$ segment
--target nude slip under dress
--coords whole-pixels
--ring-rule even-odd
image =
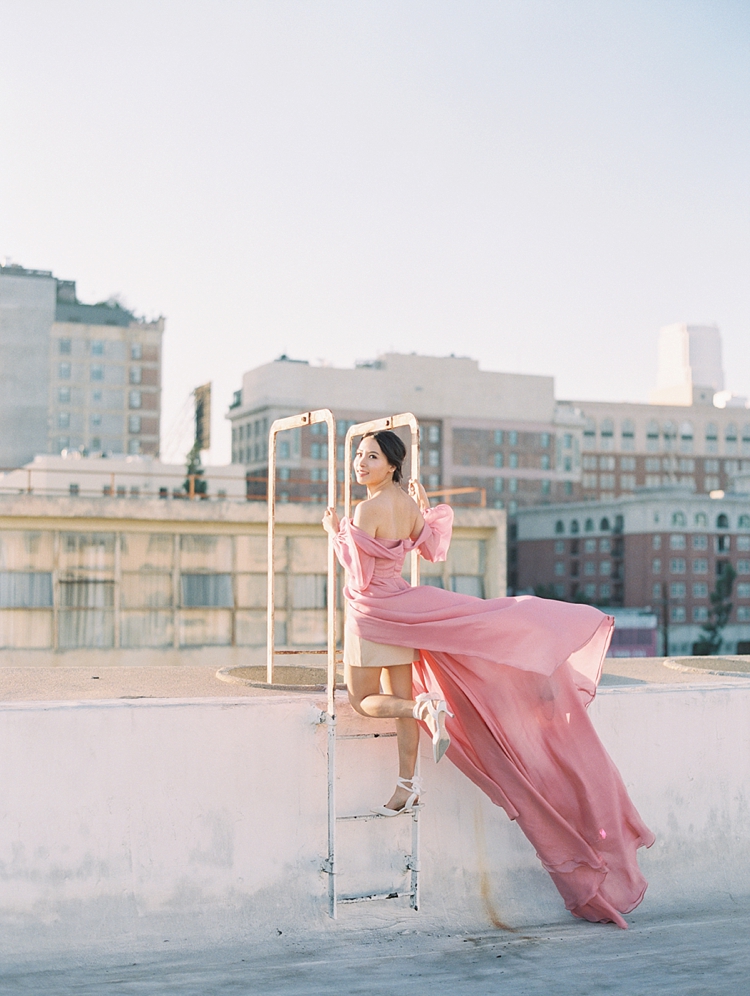
[[[419,660],[419,650],[393,645],[376,643],[362,638],[347,627],[344,632],[344,664],[353,667],[364,667],[381,668],[412,663]]]

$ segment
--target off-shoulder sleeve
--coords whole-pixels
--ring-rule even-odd
[[[372,556],[357,546],[353,534],[353,525],[350,519],[344,517],[340,522],[338,533],[334,536],[333,541],[334,548],[337,558],[357,589],[364,590],[370,583],[373,574],[375,561]]]
[[[452,508],[444,503],[424,511],[425,526],[415,544],[424,558],[432,562],[446,561],[447,554],[451,539],[454,514]]]

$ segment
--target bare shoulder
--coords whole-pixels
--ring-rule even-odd
[[[376,497],[363,500],[356,505],[353,518],[354,524],[359,528],[373,536],[375,536],[378,523],[380,518]]]

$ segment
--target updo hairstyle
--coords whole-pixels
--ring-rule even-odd
[[[406,448],[402,440],[395,432],[388,430],[382,430],[374,432],[366,432],[362,438],[373,438],[377,443],[390,466],[394,467],[393,482],[398,484],[402,479],[402,465],[406,455]]]

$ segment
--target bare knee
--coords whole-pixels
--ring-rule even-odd
[[[365,710],[363,706],[363,699],[365,696],[358,695],[348,689],[348,696],[349,702],[353,709],[359,714],[363,716],[368,716],[369,714]]]
[[[348,699],[350,704],[355,711],[360,714],[364,714],[363,713],[361,702],[361,697],[356,695],[350,690],[348,690]]]
[[[365,710],[363,701],[373,694],[377,695],[380,690],[380,671],[375,669],[355,668],[347,667],[345,675],[349,701],[353,709],[359,714],[365,716],[372,715]]]

